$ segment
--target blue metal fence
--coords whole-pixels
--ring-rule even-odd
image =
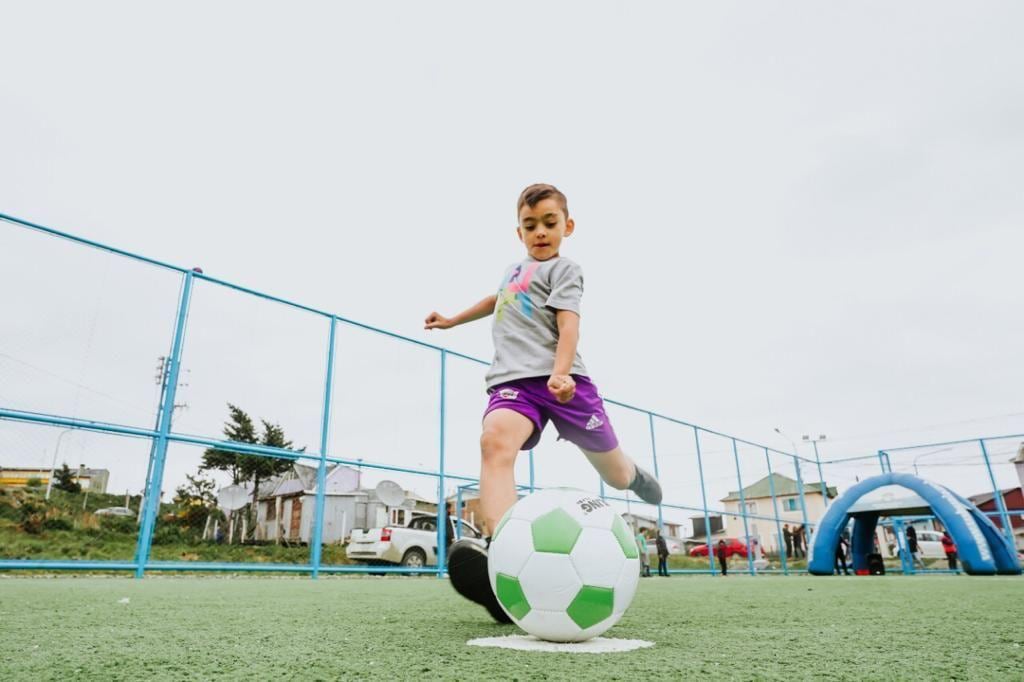
[[[445,492],[450,481],[458,484],[456,513],[461,516],[462,492],[476,487],[476,473],[450,471],[446,461],[446,419],[449,357],[487,366],[484,360],[206,275],[198,270],[183,268],[0,213],[0,220],[13,229],[27,229],[177,273],[181,282],[165,376],[161,388],[154,429],[0,406],[0,420],[62,427],[118,436],[146,439],[152,443],[145,484],[144,507],[133,561],[0,559],[0,569],[127,570],[142,578],[147,571],[277,571],[309,573],[314,579],[321,573],[365,572],[444,573],[447,524],[437,523],[438,564],[433,569],[353,565],[326,565],[321,561],[327,468],[331,463],[436,478],[439,515],[444,508]],[[326,361],[319,444],[317,451],[297,451],[186,434],[173,430],[172,419],[194,283],[199,280],[320,316],[326,321]],[[154,561],[151,552],[168,448],[174,442],[240,453],[315,463],[317,484],[308,562],[303,564],[178,561]],[[335,362],[335,339],[340,325],[358,328],[437,353],[440,365],[437,469],[413,468],[388,462],[340,457],[332,453],[329,438]],[[655,475],[662,479],[667,497],[656,513],[659,527],[664,523],[664,509],[695,513],[703,517],[705,542],[712,547],[711,516],[741,517],[747,547],[752,537],[748,522],[759,520],[770,522],[775,527],[781,573],[795,572],[783,546],[781,522],[786,519],[780,512],[773,478],[772,456],[791,461],[796,479],[801,518],[806,528],[813,532],[814,522],[808,515],[800,463],[817,466],[826,505],[828,496],[820,456],[811,459],[608,398],[606,402],[646,418]],[[659,467],[657,438],[659,424],[692,430],[701,506],[680,504],[673,496],[674,481],[662,477],[664,469]],[[724,438],[730,445],[740,503],[737,511],[713,507],[708,500],[702,438]],[[770,515],[748,509],[740,463],[757,460],[762,452],[765,458],[772,508]],[[1008,511],[1001,501],[985,447],[985,439],[978,440],[997,497],[1004,528],[1011,534]],[[707,568],[672,572],[717,573],[713,552],[707,552]],[[522,490],[535,490],[534,455],[529,451],[529,483]],[[889,449],[876,453],[881,471],[890,470]],[[629,504],[630,498],[610,495],[600,483],[601,495],[608,499]],[[754,557],[749,556],[745,572],[755,573]],[[756,456],[739,452],[739,446],[754,448]]]

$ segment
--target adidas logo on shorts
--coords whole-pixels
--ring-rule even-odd
[[[593,430],[601,426],[605,423],[595,414],[591,416],[586,425],[586,430]]]

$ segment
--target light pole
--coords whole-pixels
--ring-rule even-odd
[[[802,440],[806,442],[811,442],[813,446],[818,470],[821,489],[825,507],[827,508],[829,503],[828,499],[827,486],[823,475],[819,453],[817,446],[818,442],[826,440],[827,436],[824,434],[820,434],[816,439],[812,439],[809,435],[803,435]]]
[[[798,450],[796,442],[785,433],[779,427],[775,427],[774,431],[792,444],[793,448],[793,462],[796,475],[796,483],[801,509],[801,516],[803,520],[803,526],[806,531],[813,532],[807,515],[807,510],[801,471],[799,461]]]
[[[45,498],[48,502],[50,498],[55,474],[55,469],[61,441],[64,435],[75,430],[73,429],[66,429],[61,431],[57,438],[57,441],[55,446],[51,470],[46,489]]]

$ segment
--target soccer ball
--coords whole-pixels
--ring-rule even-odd
[[[520,628],[541,639],[562,642],[579,642],[600,635],[618,622],[634,597],[639,577],[639,552],[633,534],[618,513],[600,497],[580,490],[557,488],[536,492],[520,500],[504,515],[494,532],[489,550],[488,567],[491,586],[504,610]]]

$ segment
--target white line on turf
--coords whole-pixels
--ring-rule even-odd
[[[550,642],[526,635],[508,635],[510,636],[479,638],[470,640],[466,643],[471,646],[494,647],[518,650],[575,653],[605,653],[629,651],[654,646],[654,642],[642,640],[618,639],[598,637],[581,642]]]

